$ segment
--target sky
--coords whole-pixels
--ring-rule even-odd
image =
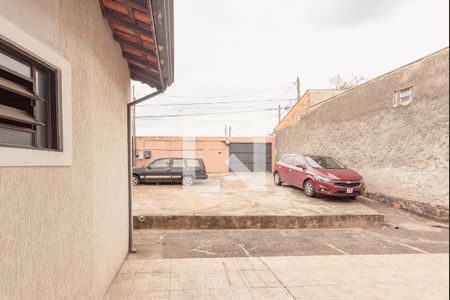
[[[307,89],[334,88],[329,80],[338,75],[348,79],[354,75],[374,78],[449,46],[449,0],[444,0],[225,0],[175,0],[175,82],[165,93],[137,107],[137,136],[221,136],[225,134],[225,126],[231,126],[232,136],[262,136],[270,134],[278,123],[280,106],[283,117],[295,102],[296,94],[295,80],[299,76],[302,95]],[[141,97],[152,91],[146,86],[136,83],[136,97]]]

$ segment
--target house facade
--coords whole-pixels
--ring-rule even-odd
[[[173,82],[173,66],[171,62],[171,21],[171,1],[57,0],[0,0],[0,299],[101,299],[129,251],[128,185],[127,107],[131,100],[131,78],[147,83],[158,90],[162,90]],[[163,25],[153,22],[156,13],[165,21]],[[165,65],[160,62],[165,57]]]
[[[165,157],[194,157],[203,159],[208,173],[227,173],[231,171],[272,171],[275,161],[275,141],[274,137],[268,136],[262,137],[160,137],[136,137],[136,153],[135,164],[139,167],[144,166],[157,159]]]
[[[299,116],[294,116],[298,121],[284,128],[280,125],[275,132],[278,158],[287,153],[303,152],[330,155],[357,170],[365,177],[368,195],[372,198],[402,207],[407,210],[443,221],[448,221],[449,197],[449,159],[448,155],[449,143],[449,63],[449,50],[447,48],[321,102],[319,106],[306,107]]]

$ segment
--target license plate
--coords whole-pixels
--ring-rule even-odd
[[[353,194],[354,192],[354,188],[347,188],[346,193],[349,194]]]

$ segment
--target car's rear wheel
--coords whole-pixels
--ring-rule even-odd
[[[140,181],[140,177],[136,175],[133,175],[132,182],[133,186],[136,186],[140,184],[141,183]]]
[[[185,186],[192,186],[194,183],[194,177],[192,176],[184,176],[182,179],[182,185]]]
[[[279,173],[277,172],[275,172],[274,177],[274,181],[275,185],[280,186],[284,183],[281,181],[281,177]]]
[[[307,196],[311,198],[314,198],[316,196],[314,182],[311,180],[307,180],[304,185],[304,191]]]

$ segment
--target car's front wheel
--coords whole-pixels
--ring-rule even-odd
[[[304,185],[304,191],[307,196],[311,198],[314,198],[316,195],[315,190],[315,186],[313,181],[311,180],[307,180]]]
[[[132,182],[133,186],[136,186],[140,184],[141,183],[140,181],[140,177],[136,175],[133,175]]]
[[[185,186],[192,186],[194,183],[194,177],[192,176],[184,176],[182,179],[182,185]]]
[[[284,183],[281,181],[281,177],[279,173],[277,171],[274,175],[274,181],[275,185],[280,186]]]

